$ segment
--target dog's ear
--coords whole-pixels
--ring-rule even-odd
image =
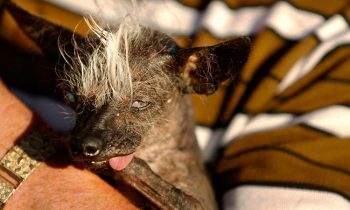
[[[240,37],[235,39],[218,44],[213,46],[183,49],[178,50],[176,54],[176,65],[177,65],[180,77],[181,88],[184,93],[212,94],[216,91],[220,83],[227,79],[235,77],[246,62],[248,58],[251,47],[251,40],[247,37]]]
[[[44,56],[53,61],[57,60],[60,54],[59,47],[59,43],[64,49],[65,53],[73,53],[74,49],[72,42],[73,40],[76,42],[83,42],[84,38],[76,34],[69,30],[55,24],[49,22],[39,17],[34,16],[10,1],[9,0],[5,0],[4,5],[5,7],[14,18],[22,31],[36,43],[43,53]]]

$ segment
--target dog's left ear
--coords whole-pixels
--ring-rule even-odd
[[[83,42],[84,38],[78,35],[67,29],[45,20],[39,17],[34,16],[18,6],[10,0],[4,0],[4,6],[14,18],[19,26],[25,34],[33,40],[38,46],[46,57],[53,61],[56,61],[60,55],[59,47],[58,46],[59,44],[63,45],[66,53],[73,53],[74,49],[72,44],[72,40],[74,40],[79,43],[79,42]]]
[[[176,64],[178,67],[180,78],[180,87],[184,93],[195,93],[208,95],[214,93],[217,89],[220,83],[227,79],[235,77],[246,62],[250,53],[251,45],[251,40],[247,37],[240,37],[235,39],[218,44],[213,46],[183,49],[180,49],[176,54]]]

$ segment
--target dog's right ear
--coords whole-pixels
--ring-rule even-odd
[[[83,42],[84,38],[76,34],[69,30],[55,24],[49,22],[39,17],[34,16],[18,6],[14,3],[9,0],[5,0],[4,6],[14,18],[22,31],[36,43],[43,53],[44,56],[53,61],[57,61],[60,55],[59,45],[61,45],[66,53],[72,55],[74,51],[73,42],[74,41],[78,43]]]
[[[181,49],[177,51],[175,55],[178,75],[180,79],[179,81],[181,90],[185,93],[193,93],[210,95],[216,91],[220,83],[230,78],[233,79],[240,71],[248,59],[251,48],[251,42],[249,37],[240,37],[212,46]]]

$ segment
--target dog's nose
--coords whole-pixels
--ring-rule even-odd
[[[93,157],[97,156],[101,151],[103,146],[103,143],[101,139],[94,137],[86,137],[82,139],[79,139],[81,140],[76,139],[71,142],[70,148],[72,156],[76,159],[82,159],[86,158]]]
[[[102,141],[100,139],[93,137],[87,137],[83,140],[82,145],[82,149],[83,155],[85,155],[87,157],[92,157],[96,156],[101,152],[102,146]]]

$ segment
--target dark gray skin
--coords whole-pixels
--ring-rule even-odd
[[[167,35],[145,28],[143,32],[145,37],[143,45],[131,46],[131,58],[140,61],[136,67],[131,64],[131,69],[135,71],[133,80],[141,83],[145,76],[137,72],[140,66],[147,67],[147,71],[150,77],[155,77],[159,81],[150,85],[156,87],[148,89],[147,99],[142,93],[142,85],[140,91],[136,89],[134,99],[149,102],[146,108],[141,110],[130,107],[131,101],[118,101],[112,100],[97,109],[77,96],[74,100],[68,100],[70,104],[77,112],[77,124],[72,133],[69,148],[73,157],[77,162],[98,173],[107,174],[117,181],[122,181],[143,195],[149,202],[149,206],[161,209],[217,209],[213,191],[204,168],[200,152],[194,133],[194,126],[190,99],[187,93],[210,94],[214,93],[220,83],[235,76],[246,61],[250,50],[250,39],[242,37],[213,46],[207,47],[184,49],[179,48]],[[60,55],[56,44],[59,36],[61,41],[66,43],[66,53],[73,55],[73,48],[71,44],[72,32],[29,14],[15,5],[7,2],[6,7],[15,18],[24,32],[38,44],[47,60],[56,64]],[[117,172],[110,168],[108,161],[111,157],[126,155],[135,153],[135,157],[124,170]],[[84,48],[85,38],[75,35],[75,39]],[[159,69],[167,75],[169,80],[164,81],[161,75],[155,74]],[[62,91],[67,91],[64,83]],[[74,89],[69,91],[74,93]]]

